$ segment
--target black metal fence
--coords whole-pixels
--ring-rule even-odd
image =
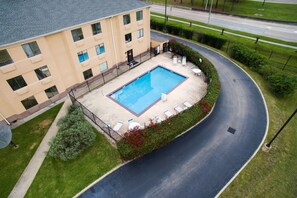
[[[151,50],[147,50],[147,51],[133,58],[135,59],[129,63],[125,62],[113,67],[106,71],[80,84],[71,89],[69,93],[70,98],[73,104],[74,104],[80,107],[85,116],[86,116],[95,124],[107,135],[112,139],[117,142],[118,141],[122,138],[122,136],[111,128],[111,127],[99,118],[92,112],[77,100],[78,98],[95,89],[102,86],[120,75],[134,68],[138,65],[150,59],[152,56]]]

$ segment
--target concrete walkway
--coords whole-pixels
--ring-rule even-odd
[[[64,116],[66,115],[68,107],[70,106],[71,102],[69,98],[67,98],[64,103],[58,114],[41,143],[24,171],[13,189],[9,196],[9,198],[19,198],[24,197],[26,193],[33,181],[46,156],[49,149],[50,148],[49,143],[52,138],[56,136],[57,130],[58,130],[56,125],[59,119]]]

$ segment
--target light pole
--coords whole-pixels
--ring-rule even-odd
[[[165,0],[165,19],[164,24],[166,27],[167,15],[167,0]]]
[[[270,148],[272,143],[273,143],[273,142],[284,128],[294,116],[297,112],[297,107],[296,109],[284,124],[279,130],[273,137],[269,143],[265,145],[264,146],[263,150],[265,151],[269,151]]]
[[[212,0],[209,12],[208,23],[209,25],[210,21],[211,12],[212,10],[213,0]]]

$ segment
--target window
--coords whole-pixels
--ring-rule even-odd
[[[8,52],[6,51],[8,50],[0,50],[0,67],[5,65],[13,63],[13,62]]]
[[[101,27],[100,21],[99,23],[93,24],[92,23],[92,27],[93,35],[94,35],[98,34],[102,32]]]
[[[136,20],[138,21],[143,20],[143,11],[137,11],[136,14]]]
[[[138,30],[137,31],[137,38],[140,38],[144,36],[144,32],[143,28]]]
[[[35,69],[35,72],[39,80],[41,80],[47,77],[51,76],[50,72],[47,66],[42,66],[44,67],[41,67],[37,69]]]
[[[97,55],[99,55],[105,52],[105,48],[103,42],[101,45],[100,43],[97,47],[96,45],[96,51]]]
[[[89,69],[83,72],[84,78],[86,80],[92,77],[93,75],[92,71],[93,70]]]
[[[79,62],[83,62],[89,59],[88,55],[87,50],[83,50],[85,51],[78,52],[78,56]]]
[[[71,31],[74,42],[81,40],[84,38],[83,33],[81,28],[79,28]]]
[[[34,106],[38,104],[34,96],[32,96],[28,98],[21,101],[21,102],[25,108],[27,110]]]
[[[104,63],[99,64],[99,68],[101,72],[102,72],[108,69],[108,65],[107,62],[102,62]]]
[[[125,35],[125,42],[127,43],[132,41],[132,37],[131,33],[129,33]]]
[[[130,14],[125,15],[123,17],[123,21],[124,25],[126,25],[130,23],[131,22],[130,19]]]
[[[33,42],[25,44],[22,45],[22,47],[26,54],[28,58],[31,57],[32,57],[41,53],[41,52],[36,41]]]
[[[21,75],[16,77],[15,77],[8,80],[7,81],[8,83],[14,91],[24,87],[28,85],[27,84]]]
[[[54,87],[51,87],[45,90],[45,92],[48,98],[49,99],[58,94],[58,90],[57,90],[56,86],[52,86]]]

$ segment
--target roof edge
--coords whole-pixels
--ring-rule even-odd
[[[131,13],[129,12],[134,11],[145,8],[150,8],[151,6],[152,5],[147,5],[142,7],[141,7],[124,12],[116,13],[118,14],[111,15],[104,17],[93,20],[83,23],[78,24],[73,26],[71,26],[54,31],[40,35],[32,37],[30,37],[26,39],[24,39],[9,43],[0,45],[0,48],[5,47],[12,45],[13,45],[27,41],[35,39],[57,33],[70,29],[80,26],[85,25],[89,23],[96,22],[96,21],[105,19],[114,17],[120,15],[126,14],[127,13]]]

